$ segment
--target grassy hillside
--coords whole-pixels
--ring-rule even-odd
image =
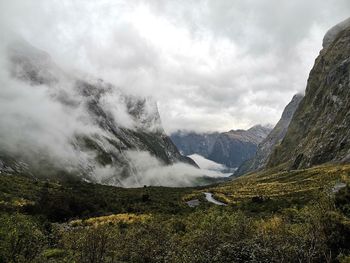
[[[207,189],[224,199],[227,202],[233,204],[250,199],[254,197],[260,197],[264,199],[296,199],[311,200],[317,196],[323,191],[331,191],[335,184],[341,182],[348,183],[350,179],[350,165],[325,165],[302,170],[298,170],[286,172],[286,171],[281,172],[272,169],[240,177],[231,182]]]
[[[148,187],[136,189],[128,189],[71,181],[66,182],[40,181],[17,175],[0,175],[0,262],[256,262],[348,262],[350,253],[350,188],[346,187],[335,193],[331,190],[339,182],[348,183],[350,176],[350,165],[342,166],[322,166],[304,170],[285,172],[266,171],[245,176],[223,184],[204,188],[178,188]],[[216,198],[226,202],[228,206],[217,206],[205,201],[203,191],[212,192]],[[199,207],[189,208],[185,202],[197,197],[200,201]]]
[[[95,216],[120,213],[159,213],[166,214],[183,213],[191,211],[182,199],[187,194],[192,193],[193,188],[172,188],[160,187],[124,188],[74,181],[63,182],[43,181],[32,179],[25,176],[17,175],[3,175],[0,175],[0,210],[13,212],[17,211],[43,215],[53,222],[60,222],[68,220],[72,218]]]

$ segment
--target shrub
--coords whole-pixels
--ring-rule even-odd
[[[1,216],[0,221],[0,262],[12,262],[16,263],[23,262],[32,262],[39,257],[42,251],[45,246],[46,240],[44,235],[34,220],[27,216],[19,214],[14,214],[12,215],[5,215]]]

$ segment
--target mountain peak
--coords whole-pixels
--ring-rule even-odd
[[[255,125],[248,129],[247,131],[270,131],[273,127],[272,128],[270,124],[263,125],[261,124],[256,124],[258,125]]]
[[[292,119],[285,137],[279,146],[275,148],[269,160],[268,167],[278,166],[293,169],[305,168],[330,162],[341,162],[350,160],[350,132],[349,127],[350,123],[349,104],[350,93],[348,88],[350,79],[349,75],[350,69],[350,41],[350,19],[347,19],[327,32],[324,43],[327,48],[320,53],[310,73],[304,98],[301,102]]]
[[[322,43],[323,48],[328,48],[334,40],[335,40],[339,33],[348,27],[350,27],[350,18],[348,18],[334,26],[330,29],[328,30],[323,39],[323,45]]]

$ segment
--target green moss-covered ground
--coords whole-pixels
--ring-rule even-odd
[[[0,262],[348,262],[350,253],[350,188],[346,187],[334,194],[332,190],[334,185],[341,182],[347,183],[349,179],[350,165],[333,165],[287,172],[266,171],[241,177],[230,182],[204,188],[181,188],[147,187],[136,189],[127,189],[73,181],[60,182],[36,180],[25,176],[0,174]],[[211,191],[216,198],[228,204],[227,206],[216,206],[205,201],[203,192]],[[191,208],[184,202],[197,197],[201,202],[198,207]]]

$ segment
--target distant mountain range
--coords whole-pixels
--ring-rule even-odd
[[[200,133],[181,131],[171,134],[171,138],[182,154],[187,155],[198,154],[208,159],[224,165],[228,167],[235,168],[241,165],[245,161],[251,158],[255,155],[258,144],[264,140],[271,130],[271,127],[265,127],[261,125],[257,125],[247,130],[233,130],[222,133],[214,132],[216,133]]]

